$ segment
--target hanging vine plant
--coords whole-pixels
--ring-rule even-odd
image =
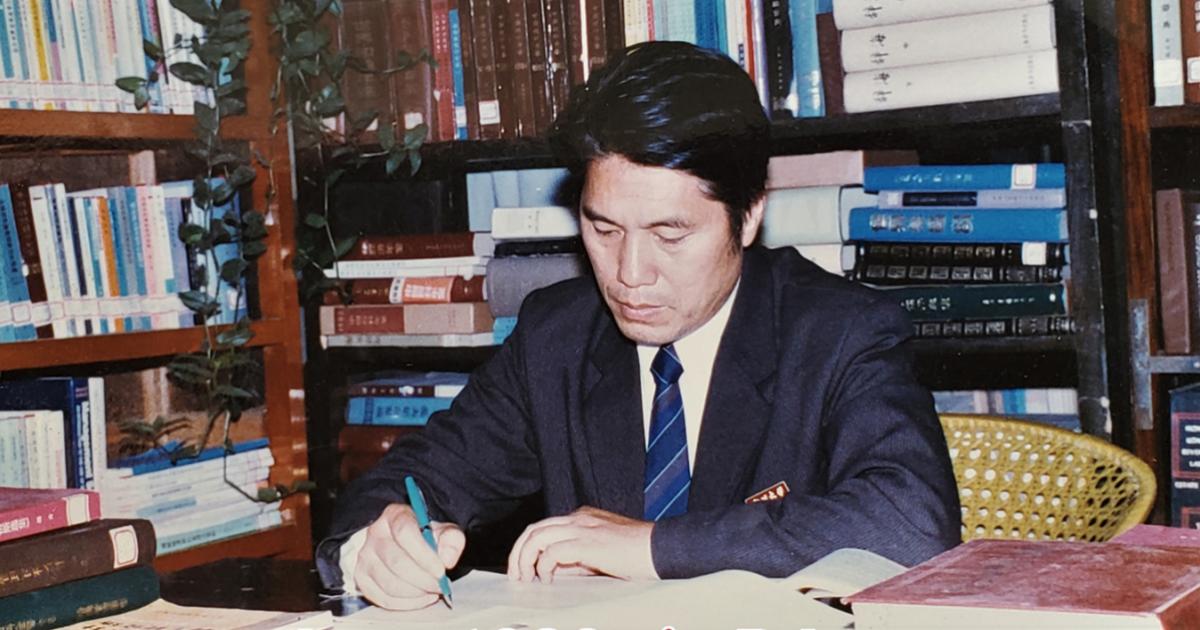
[[[144,42],[145,53],[157,63],[149,77],[122,77],[116,84],[132,94],[139,110],[148,105],[165,69],[172,81],[187,83],[199,95],[194,105],[196,140],[186,151],[202,165],[194,179],[190,221],[180,226],[178,237],[195,255],[192,281],[197,286],[179,295],[182,302],[197,316],[204,330],[200,350],[174,357],[168,366],[170,377],[199,393],[207,403],[207,421],[197,441],[174,441],[171,436],[189,423],[184,418],[122,421],[122,451],[161,450],[177,463],[195,458],[217,440],[231,453],[230,427],[246,409],[261,403],[261,396],[251,384],[260,368],[248,345],[254,334],[247,315],[219,331],[212,319],[224,308],[245,314],[245,278],[255,260],[265,252],[266,223],[262,212],[244,206],[239,215],[217,211],[247,189],[256,176],[255,162],[270,176],[263,202],[268,208],[277,193],[270,159],[262,155],[247,156],[222,139],[224,120],[246,111],[246,85],[240,71],[251,47],[250,11],[220,0],[170,0],[170,4],[201,26],[202,35],[163,43]],[[274,0],[269,16],[279,68],[270,93],[276,107],[271,118],[272,133],[289,133],[293,163],[298,152],[314,152],[322,204],[299,221],[295,265],[307,296],[336,286],[323,272],[354,245],[355,238],[334,239],[329,212],[329,191],[346,171],[382,159],[390,176],[407,163],[412,174],[421,167],[420,149],[429,130],[422,124],[397,135],[389,125],[379,125],[374,134],[377,144],[366,143],[379,112],[349,112],[339,86],[347,71],[386,76],[434,61],[427,50],[414,55],[398,51],[394,66],[376,69],[343,50],[335,50],[327,21],[341,17],[341,0]],[[251,500],[271,502],[314,487],[308,480],[260,489],[256,496],[248,494],[224,475],[226,483]],[[234,245],[238,254],[218,259],[217,246]],[[339,117],[346,121],[343,129],[328,121]]]

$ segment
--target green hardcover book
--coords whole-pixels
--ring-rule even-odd
[[[1067,315],[1065,286],[1058,284],[998,284],[994,285],[958,285],[908,286],[882,290],[886,295],[890,296],[908,312],[913,321],[939,321],[955,319],[985,319],[1042,315]]]
[[[65,583],[0,599],[0,628],[19,628],[23,630],[34,630],[59,627],[91,619],[104,617],[139,608],[159,598],[159,580],[151,565],[140,565],[135,567]]]

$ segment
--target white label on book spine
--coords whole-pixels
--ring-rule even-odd
[[[138,562],[138,542],[137,535],[132,525],[127,525],[115,528],[109,531],[113,553],[113,569],[134,565]]]
[[[498,100],[488,100],[479,102],[480,125],[500,124],[500,110]]]
[[[1037,166],[1033,164],[1012,164],[1011,185],[1011,189],[1033,189],[1036,185]]]
[[[90,510],[89,495],[84,493],[64,497],[64,501],[66,506],[66,514],[68,525],[73,525],[85,522],[90,521],[92,517]]]
[[[1047,264],[1048,255],[1047,248],[1047,244],[1043,242],[1028,242],[1022,244],[1021,256],[1022,264],[1043,266]]]
[[[1183,78],[1182,65],[1180,59],[1156,59],[1153,64],[1154,86],[1161,87],[1181,86],[1183,83]]]

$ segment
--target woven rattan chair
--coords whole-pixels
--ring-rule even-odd
[[[1152,507],[1156,485],[1152,470],[1133,454],[1097,438],[1041,424],[994,416],[945,414],[940,417],[950,451],[962,507],[962,540],[981,538],[1006,538],[1105,541],[1143,521]]]

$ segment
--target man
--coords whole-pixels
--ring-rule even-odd
[[[770,128],[749,77],[728,57],[683,43],[657,42],[633,46],[594,74],[556,123],[552,141],[582,185],[579,200],[582,236],[595,276],[568,281],[534,293],[524,303],[514,333],[492,360],[476,371],[449,411],[434,418],[420,435],[401,442],[342,495],[331,536],[318,549],[318,563],[328,584],[352,586],[379,606],[405,610],[436,601],[439,577],[456,564],[466,544],[464,531],[507,514],[521,498],[541,493],[548,518],[526,528],[509,554],[508,573],[513,579],[551,581],[557,572],[587,572],[637,579],[689,577],[725,569],[745,569],[773,576],[787,575],[839,547],[864,547],[908,565],[926,559],[959,541],[959,504],[945,442],[928,393],[915,382],[904,343],[912,328],[902,310],[882,296],[820,270],[792,251],[752,247],[762,216]],[[405,497],[403,478],[411,474],[420,482],[433,515],[437,554],[423,541]]]

